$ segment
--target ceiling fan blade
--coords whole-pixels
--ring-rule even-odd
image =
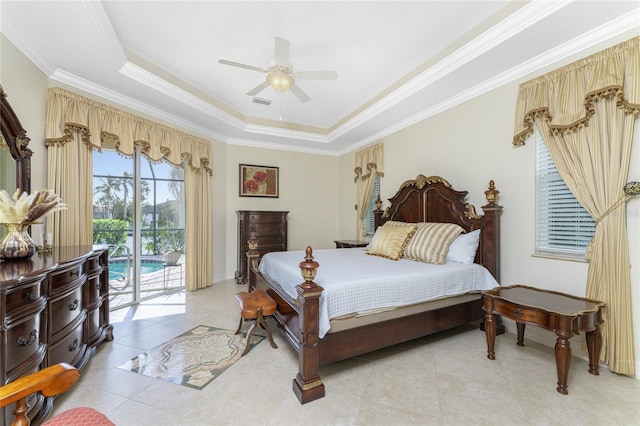
[[[288,65],[290,42],[283,38],[279,37],[275,37],[275,60],[277,64],[284,65]]]
[[[296,78],[314,80],[336,80],[338,76],[336,71],[302,71],[294,73]]]
[[[269,82],[265,81],[264,82],[252,89],[248,92],[246,94],[250,96],[252,96],[256,95],[265,89],[269,86]]]
[[[299,99],[299,101],[304,103],[310,101],[310,97],[297,85],[294,84],[290,89],[293,94]]]
[[[268,71],[262,68],[250,65],[235,62],[223,59],[220,59],[218,62],[221,64],[242,68],[251,70],[265,73]]]

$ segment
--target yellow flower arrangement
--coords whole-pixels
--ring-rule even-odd
[[[41,190],[28,194],[18,189],[11,197],[6,190],[0,190],[0,223],[11,224],[18,224],[27,225],[33,223],[40,218],[49,213],[67,208],[66,204],[62,203],[61,198],[51,190]]]

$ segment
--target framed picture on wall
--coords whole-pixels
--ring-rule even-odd
[[[239,164],[239,196],[244,197],[264,197],[279,198],[279,168],[267,166]]]

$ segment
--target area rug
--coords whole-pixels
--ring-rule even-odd
[[[239,359],[244,349],[246,333],[234,335],[234,331],[201,325],[132,359],[118,368],[189,387],[200,390],[222,373]],[[254,334],[252,337],[251,348],[261,342],[265,337]]]

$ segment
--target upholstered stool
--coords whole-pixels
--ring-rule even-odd
[[[252,324],[247,332],[245,348],[242,354],[243,357],[249,350],[250,345],[253,332],[257,323],[266,330],[270,343],[273,348],[277,348],[272,336],[271,331],[264,318],[274,315],[277,307],[275,302],[264,290],[255,290],[251,292],[241,292],[235,295],[235,300],[239,307],[241,314],[239,325],[235,334],[239,334],[242,328],[243,320],[253,320]]]

